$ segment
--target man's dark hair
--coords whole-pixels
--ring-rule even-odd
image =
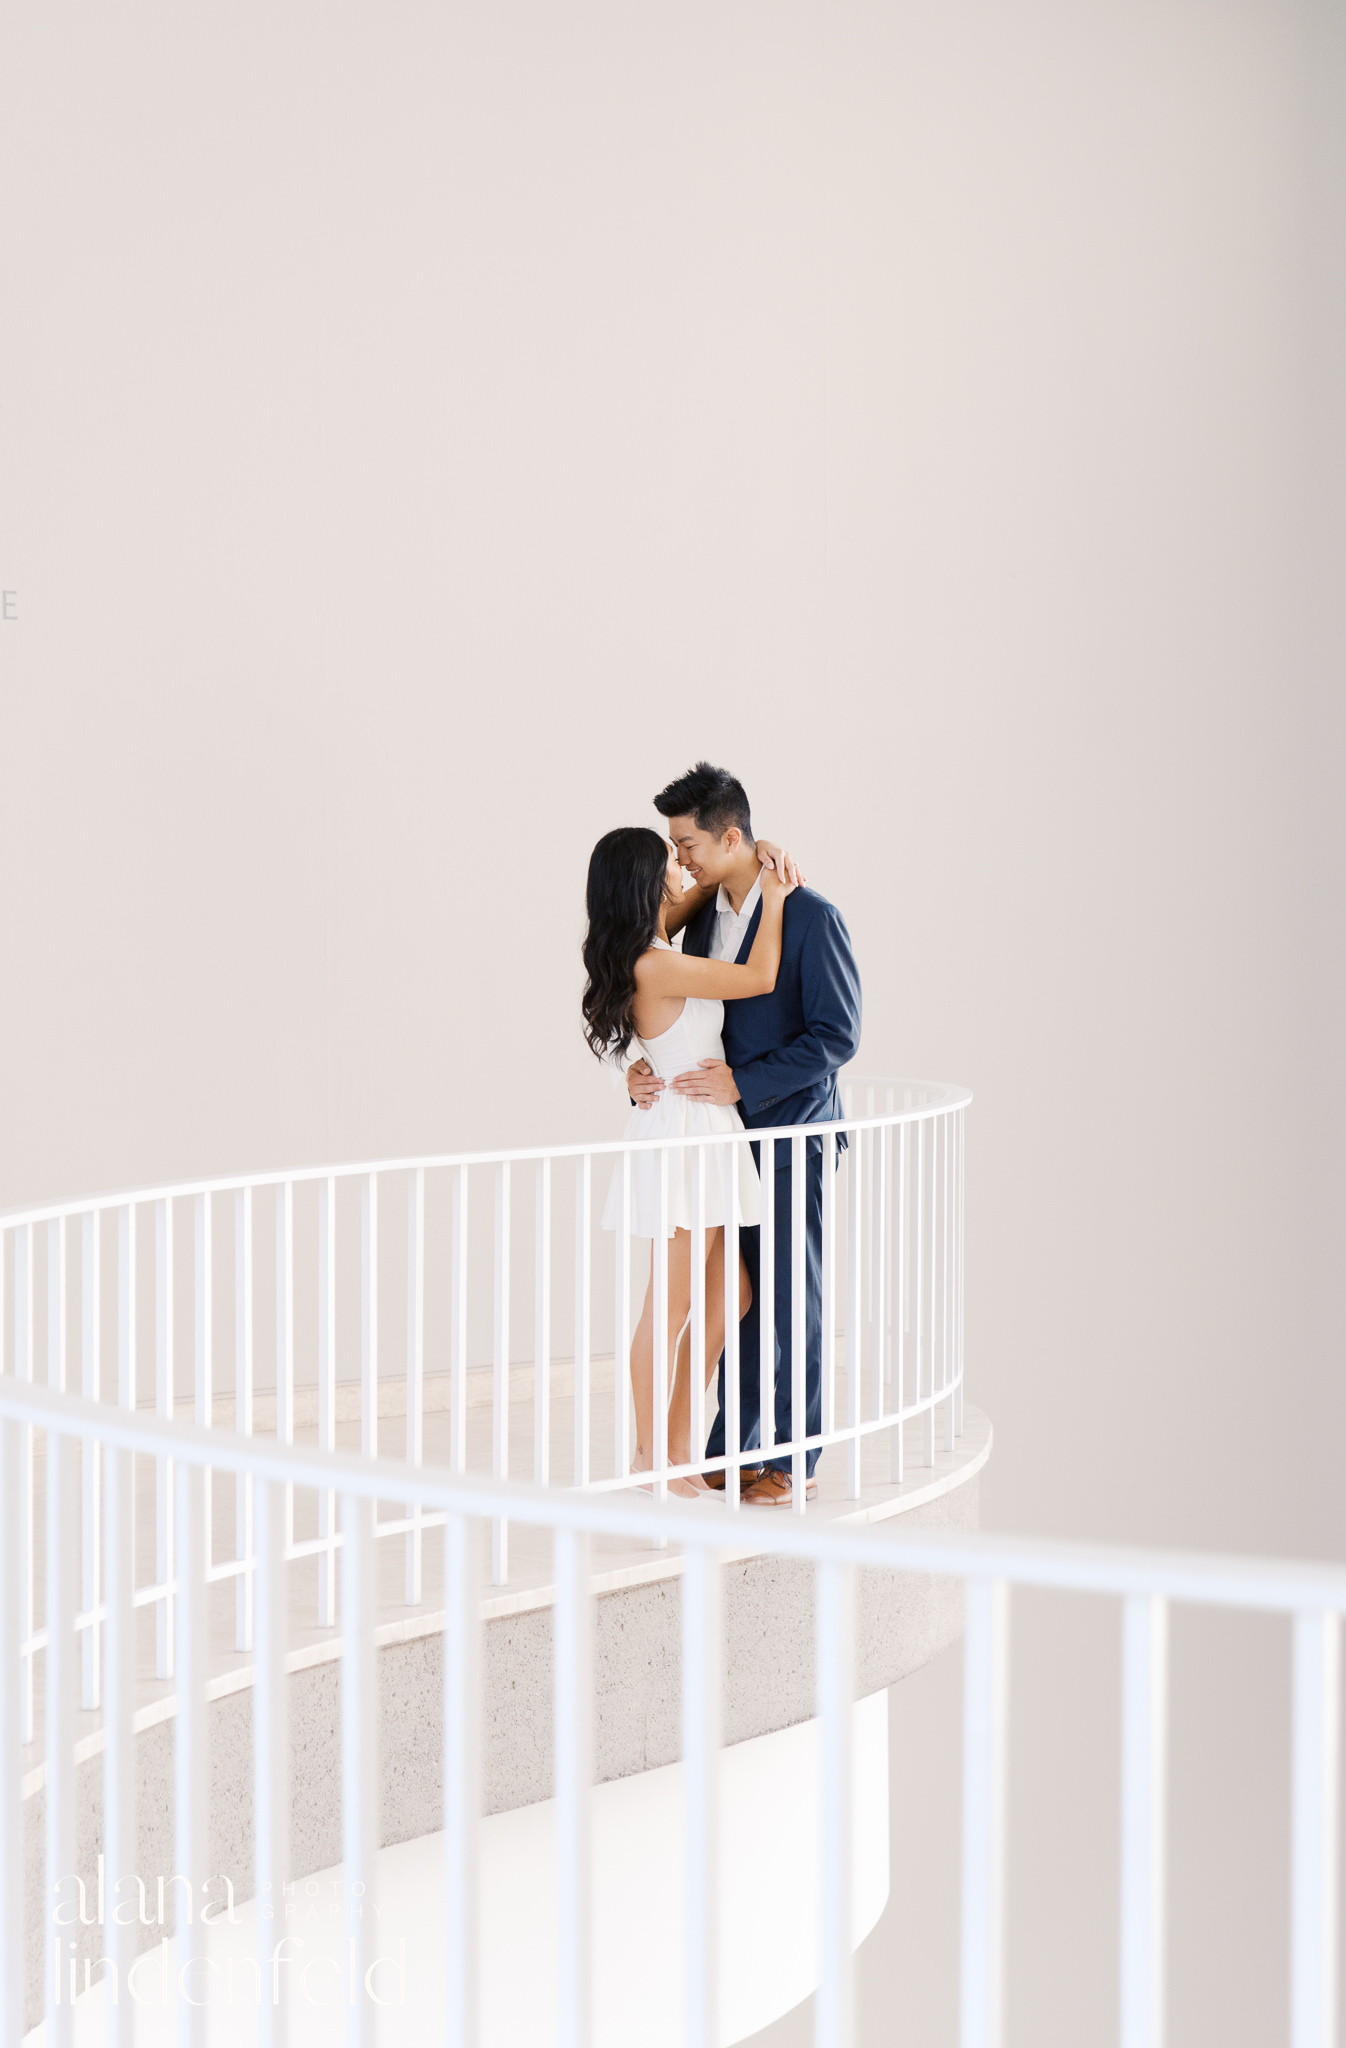
[[[701,760],[685,774],[671,782],[653,798],[656,810],[665,817],[691,816],[698,827],[718,838],[732,827],[738,827],[748,847],[754,846],[748,799],[741,783],[726,770]]]

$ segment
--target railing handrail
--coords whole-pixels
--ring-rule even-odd
[[[1246,1558],[975,1532],[904,1531],[890,1524],[850,1524],[772,1515],[754,1519],[747,1543],[743,1518],[715,1502],[679,1503],[532,1484],[308,1446],[152,1417],[17,1380],[0,1375],[0,1418],[152,1456],[164,1456],[230,1473],[432,1508],[483,1520],[504,1517],[538,1527],[643,1539],[659,1535],[688,1549],[775,1554],[799,1559],[1104,1595],[1158,1597],[1186,1603],[1285,1613],[1310,1611],[1346,1614],[1346,1567],[1296,1559]]]
[[[842,1087],[879,1087],[930,1091],[931,1099],[917,1106],[806,1124],[635,1140],[624,1139],[420,1155],[242,1173],[92,1194],[31,1207],[0,1211],[0,1229],[5,1230],[123,1207],[210,1194],[366,1175],[615,1155],[628,1151],[670,1150],[839,1133],[917,1123],[970,1105],[972,1092],[957,1084],[901,1079],[859,1077],[843,1081]]]

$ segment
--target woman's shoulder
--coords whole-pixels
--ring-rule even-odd
[[[646,981],[651,973],[656,970],[663,957],[661,950],[653,946],[640,953],[635,962],[633,971],[637,984]]]
[[[666,940],[656,938],[650,947],[638,956],[633,971],[638,982],[647,977],[668,959],[678,959],[682,957],[680,949],[672,945]]]

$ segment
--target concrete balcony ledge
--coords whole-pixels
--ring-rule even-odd
[[[595,1759],[597,1780],[603,1784],[673,1764],[680,1755],[680,1552],[595,1545]],[[441,1826],[443,1615],[437,1538],[425,1537],[425,1600],[418,1609],[402,1605],[402,1538],[379,1543],[380,1621],[377,1628],[382,1842],[406,1843]],[[527,1543],[520,1529],[508,1587],[484,1587],[484,1811],[497,1815],[545,1801],[552,1793],[552,1589],[546,1538]],[[813,1714],[813,1582],[809,1568],[753,1550],[752,1523],[775,1510],[743,1510],[745,1546],[724,1562],[724,1740],[733,1745],[807,1721]],[[303,1623],[298,1591],[289,1665],[292,1796],[292,1869],[298,1878],[340,1862],[340,1639]],[[823,1458],[815,1515],[874,1522],[900,1514],[922,1528],[978,1527],[979,1480],[993,1443],[988,1419],[969,1404],[960,1442],[922,1466],[919,1424],[908,1424],[906,1480],[890,1482],[888,1437],[866,1440],[860,1499],[846,1500],[842,1460]],[[230,1649],[233,1590],[226,1582],[212,1628],[214,1671],[209,1684],[212,1868],[229,1875],[238,1901],[252,1895],[252,1665]],[[863,1571],[857,1593],[857,1697],[872,1695],[919,1668],[962,1633],[962,1588],[956,1581]],[[173,1691],[145,1676],[136,1718],[140,1872],[167,1875],[173,1867]],[[22,1785],[30,1910],[29,2009],[38,2015],[45,1765],[35,1760]],[[80,1736],[77,1751],[77,1866],[91,1879],[101,1850],[101,1731],[95,1724]],[[78,1931],[78,1955],[100,1953],[97,1928]],[[567,1419],[563,1398],[553,1403],[554,1426],[563,1440]],[[433,1412],[427,1405],[427,1456],[433,1455]],[[146,1946],[161,1936],[158,1926],[143,1929]]]
[[[377,1391],[377,1413],[381,1419],[404,1417],[407,1411],[407,1383],[405,1375],[380,1375]],[[448,1415],[450,1407],[451,1374],[426,1370],[423,1380],[423,1408],[426,1415]],[[358,1377],[336,1381],[336,1418],[338,1425],[359,1422],[362,1414],[362,1388]],[[316,1382],[297,1383],[294,1390],[295,1423],[298,1430],[316,1429],[319,1418],[319,1392]],[[470,1410],[490,1409],[493,1402],[493,1368],[482,1364],[467,1371],[467,1405]],[[277,1395],[273,1386],[253,1389],[253,1428],[260,1434],[274,1434],[277,1417]],[[510,1366],[509,1397],[511,1404],[534,1400],[535,1372],[531,1360]],[[553,1358],[548,1369],[552,1398],[572,1399],[574,1388],[574,1360]],[[237,1399],[232,1392],[215,1391],[211,1405],[213,1426],[234,1429]],[[609,1356],[590,1359],[590,1389],[593,1394],[610,1394],[613,1387],[613,1358]],[[188,1395],[175,1401],[175,1414],[189,1420],[195,1413],[194,1399]],[[152,1411],[155,1401],[151,1396],[140,1401],[137,1406]]]

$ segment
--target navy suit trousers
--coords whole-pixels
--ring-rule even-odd
[[[776,1443],[788,1442],[792,1433],[793,1293],[792,1282],[792,1144],[788,1139],[775,1144],[774,1277],[774,1426]],[[822,1139],[806,1140],[805,1197],[806,1299],[806,1435],[816,1435],[821,1431],[821,1364]],[[740,1324],[739,1367],[740,1407],[740,1448],[748,1451],[761,1445],[761,1346],[761,1231],[757,1227],[740,1230],[740,1245],[753,1290],[752,1304]],[[718,1374],[719,1410],[709,1432],[706,1456],[717,1457],[725,1452],[725,1359],[721,1355]],[[792,1459],[772,1454],[764,1462],[789,1473]],[[821,1452],[815,1447],[806,1452],[807,1472],[812,1475]],[[760,1145],[751,1148],[760,1170]]]

